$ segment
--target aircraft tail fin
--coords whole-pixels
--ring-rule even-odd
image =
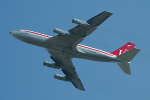
[[[116,57],[118,58],[118,59],[122,61],[122,63],[117,63],[121,69],[122,69],[124,73],[128,74],[132,74],[131,73],[129,64],[130,62],[136,55],[140,50],[141,49],[134,48]]]
[[[133,43],[128,42],[128,43],[121,47],[115,51],[110,54],[112,54],[118,56],[134,48],[135,44]]]

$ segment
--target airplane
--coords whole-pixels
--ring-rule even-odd
[[[77,26],[67,31],[63,30],[57,28],[53,29],[53,32],[59,34],[55,36],[54,37],[40,33],[28,30],[21,30],[11,31],[10,34],[14,36],[16,38],[24,42],[35,45],[45,48],[51,56],[51,59],[56,63],[52,63],[48,61],[44,61],[43,64],[45,66],[57,69],[61,69],[62,71],[65,75],[55,74],[53,78],[64,81],[71,82],[77,89],[85,91],[85,89],[79,77],[73,64],[71,59],[74,58],[78,58],[96,61],[107,62],[113,62],[117,63],[124,73],[129,74],[131,74],[129,63],[140,50],[141,49],[135,48],[134,49],[135,44],[130,42],[129,42],[120,48],[110,53],[94,48],[87,46],[79,44],[80,42],[84,40],[85,37],[89,35],[94,31],[95,31],[100,24],[101,24],[108,18],[113,14],[104,10],[103,12],[90,19],[86,21],[81,20],[77,19],[72,19],[72,23],[78,24],[77,25]]]

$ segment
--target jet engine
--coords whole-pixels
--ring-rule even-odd
[[[54,77],[56,79],[64,81],[70,82],[71,80],[65,76],[59,74],[55,74]]]
[[[54,63],[52,63],[48,61],[44,61],[43,64],[45,66],[57,69],[59,69],[61,68]]]
[[[62,30],[57,28],[53,29],[53,32],[58,34],[61,35],[69,35],[71,34],[67,31]]]
[[[81,25],[90,25],[85,21],[84,21],[77,19],[72,19],[72,23],[78,24]]]

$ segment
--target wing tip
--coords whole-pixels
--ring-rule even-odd
[[[86,91],[84,87],[81,89],[80,87],[80,89],[76,87],[78,89],[84,91]]]
[[[84,88],[82,91],[86,91]]]
[[[103,11],[103,13],[107,13],[111,15],[114,14],[108,11]]]
[[[85,91],[85,89],[83,85],[80,80],[81,79],[72,79],[72,81],[71,81],[74,86],[78,89],[84,91]]]

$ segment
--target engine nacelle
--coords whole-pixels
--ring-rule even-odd
[[[65,76],[59,74],[55,74],[54,77],[56,79],[69,82],[72,81]]]
[[[84,21],[77,19],[72,19],[72,23],[78,24],[81,25],[90,25],[85,21]]]
[[[71,34],[67,31],[62,30],[57,28],[53,29],[53,32],[58,34],[61,35],[69,35]]]
[[[57,69],[59,69],[61,68],[54,63],[52,63],[48,61],[44,61],[43,64],[45,66]]]

